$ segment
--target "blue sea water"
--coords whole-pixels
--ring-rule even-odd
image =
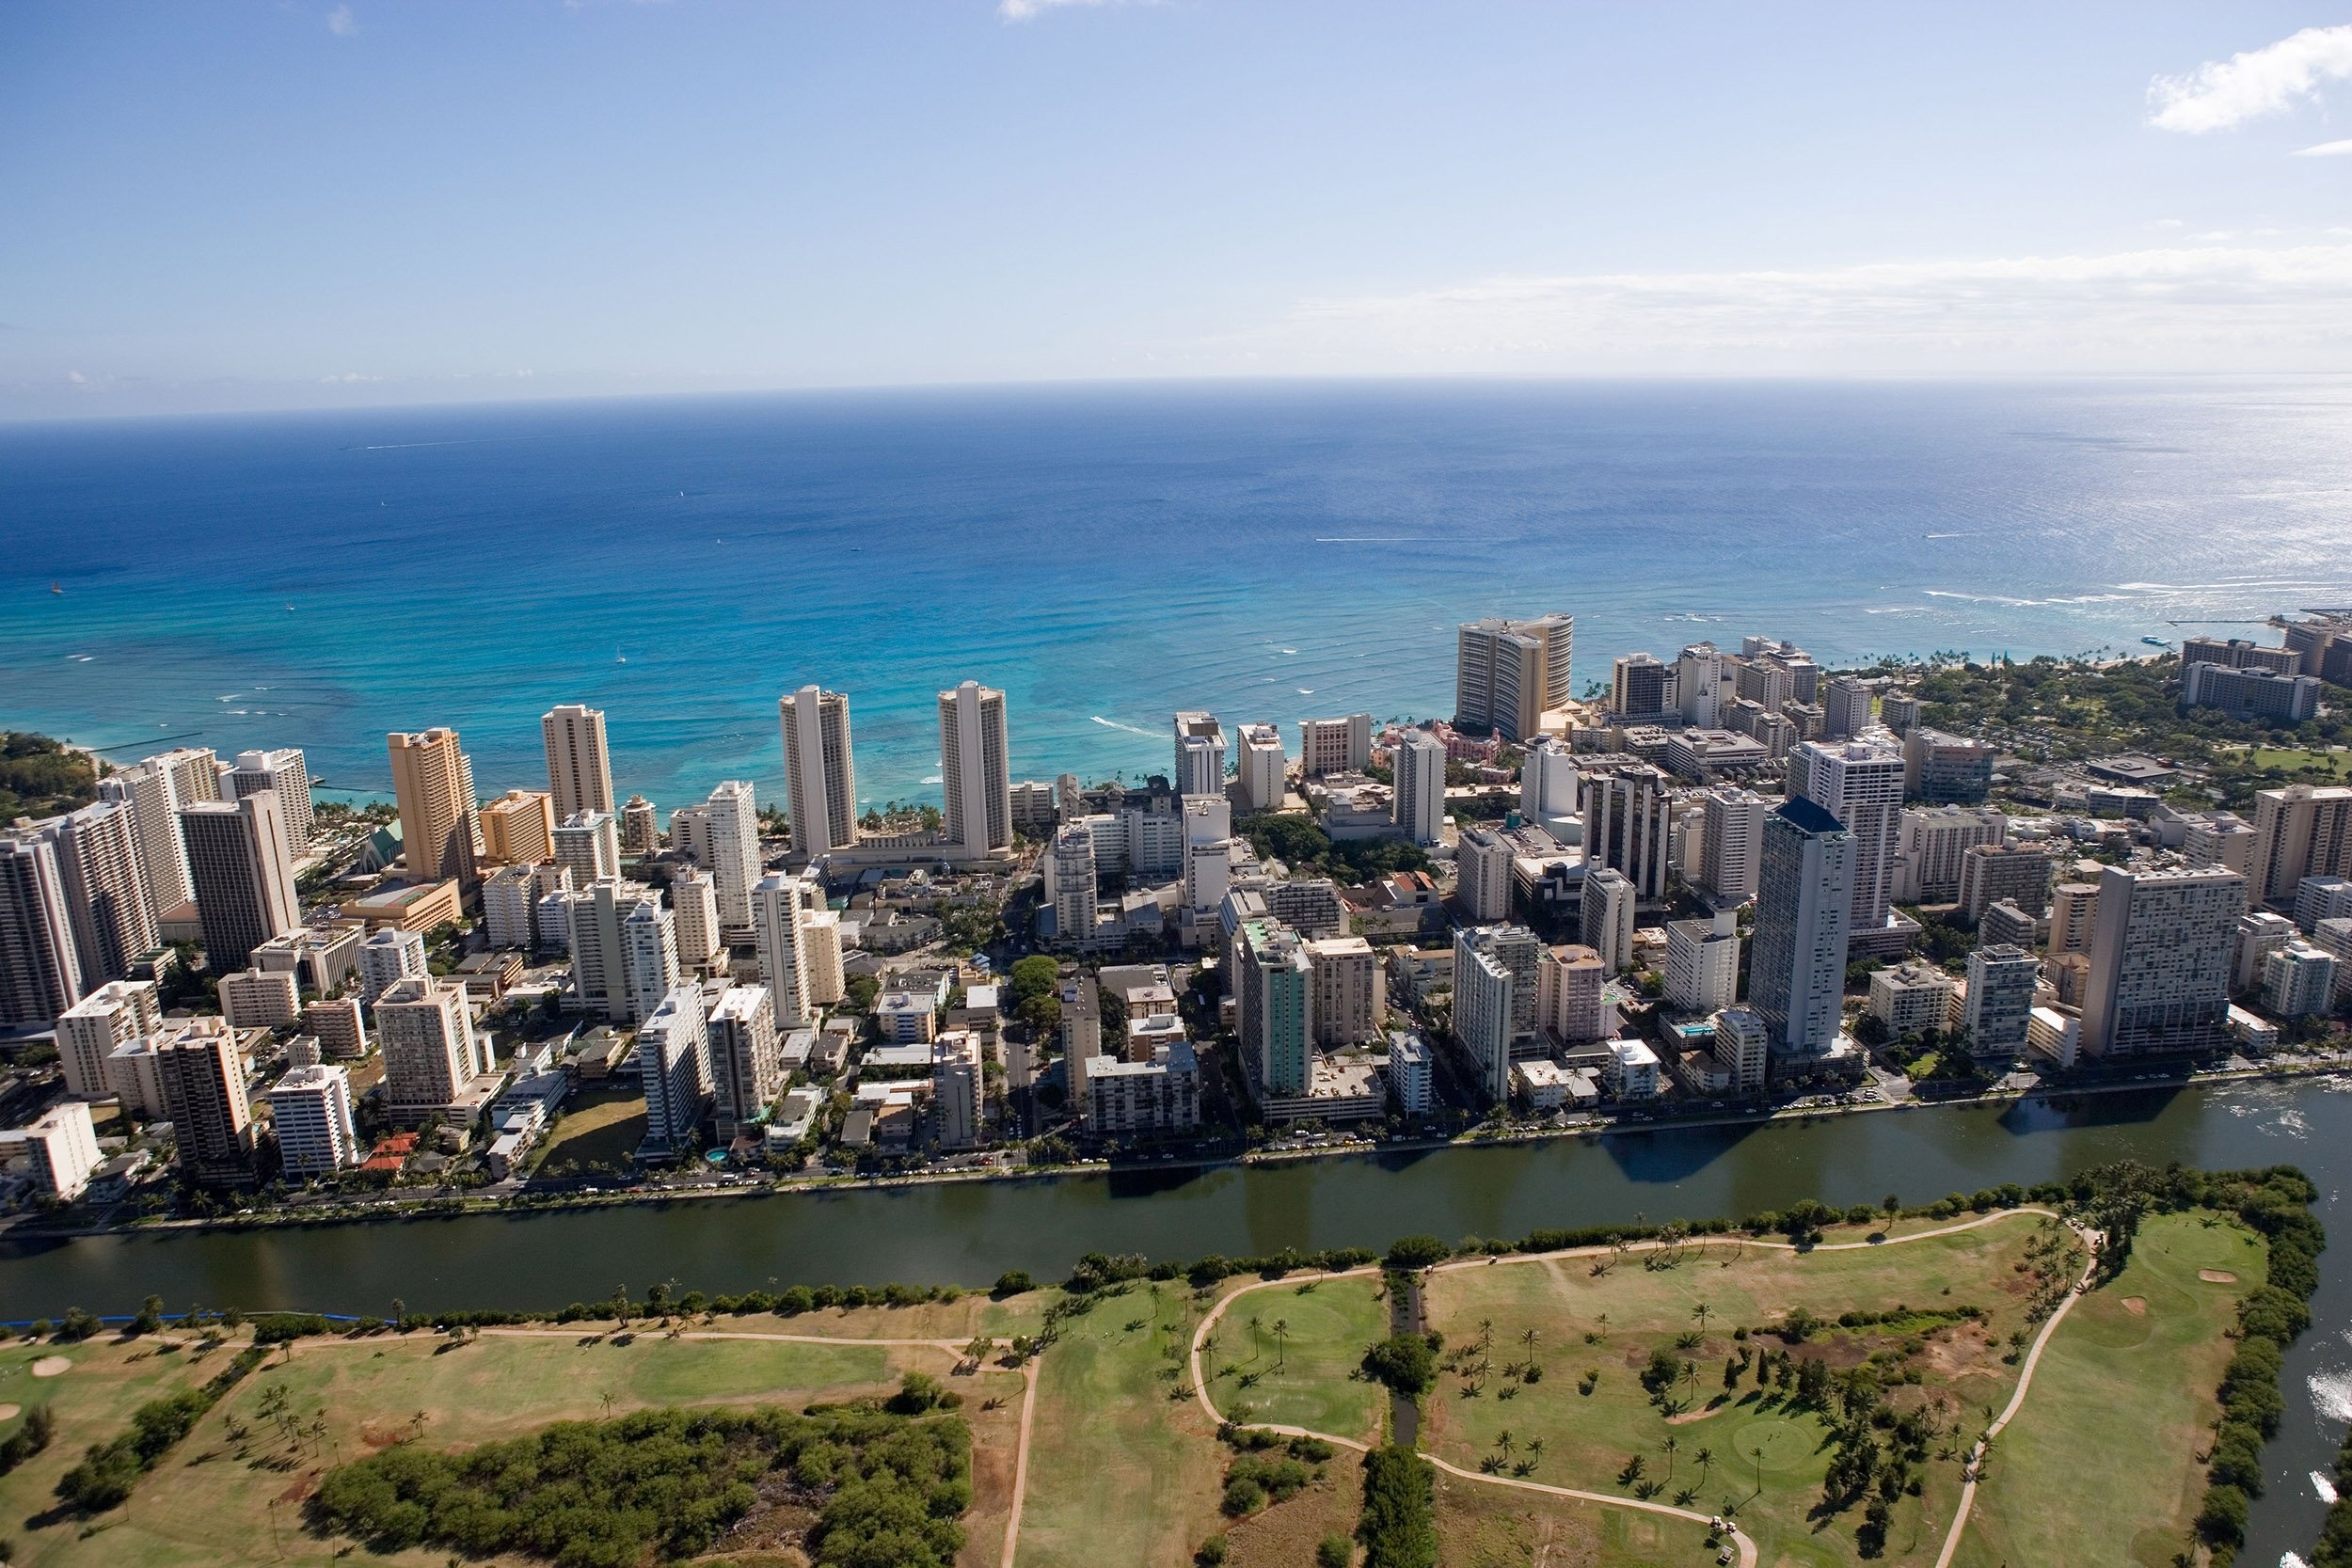
[[[2073,653],[2306,605],[2352,604],[2352,381],[2309,379],[2029,385],[1460,383],[1182,386],[814,394],[354,412],[0,428],[0,721],[135,755],[171,736],[220,750],[296,744],[335,785],[385,789],[385,730],[459,727],[485,794],[543,779],[537,714],[563,700],[607,708],[617,785],[672,808],[735,776],[781,795],[776,696],[812,679],[851,694],[861,794],[868,802],[937,797],[933,692],[969,676],[1008,689],[1016,778],[1166,771],[1168,714],[1205,706],[1232,723],[1327,715],[1438,716],[1451,709],[1454,623],[1481,613],[1573,612],[1579,685],[1606,677],[1612,655],[1759,632],[1795,639],[1830,662],[1891,652]]]

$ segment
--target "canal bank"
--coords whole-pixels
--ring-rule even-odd
[[[2286,1425],[2265,1459],[2270,1481],[2244,1562],[2267,1568],[2314,1537],[2322,1509],[2308,1475],[2328,1468],[2352,1400],[2352,1210],[2337,1206],[2352,1166],[2352,1086],[2331,1080],[2159,1087],[2088,1097],[2062,1107],[2041,1101],[1635,1132],[1532,1143],[1376,1152],[1309,1161],[851,1189],[736,1199],[246,1230],[152,1231],[0,1243],[0,1318],[132,1310],[151,1291],[170,1304],[298,1308],[358,1314],[466,1307],[532,1310],[667,1281],[710,1292],[821,1282],[986,1284],[1014,1267],[1052,1279],[1089,1250],[1183,1259],[1343,1246],[1381,1247],[1399,1234],[1517,1237],[1535,1228],[1751,1213],[1813,1196],[1841,1206],[2050,1180],[2119,1158],[2218,1168],[2297,1164],[2321,1188],[2320,1214],[2338,1244],[2325,1256],[2312,1328],[2288,1356]]]

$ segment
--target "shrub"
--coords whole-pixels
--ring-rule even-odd
[[[1325,1535],[1317,1545],[1315,1559],[1316,1568],[1351,1568],[1354,1558],[1353,1546],[1345,1536],[1335,1534]]]
[[[1413,1398],[1424,1393],[1435,1384],[1435,1358],[1425,1337],[1401,1333],[1371,1345],[1361,1362],[1366,1374],[1393,1390]]]
[[[1427,1268],[1451,1257],[1453,1250],[1434,1235],[1422,1234],[1399,1238],[1391,1243],[1384,1259],[1385,1266],[1392,1270],[1414,1271]]]

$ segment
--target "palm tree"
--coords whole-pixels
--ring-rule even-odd
[[[1704,1333],[1710,1311],[1708,1305],[1703,1300],[1696,1303],[1692,1308],[1692,1315],[1696,1320],[1702,1334]]]
[[[1714,1456],[1710,1448],[1703,1446],[1694,1454],[1694,1460],[1702,1465],[1702,1483],[1703,1485],[1714,1461]]]
[[[1756,1495],[1760,1496],[1761,1492],[1761,1462],[1762,1452],[1760,1444],[1753,1447],[1751,1452],[1756,1464]]]
[[[1605,1338],[1609,1322],[1609,1314],[1605,1311],[1598,1314],[1597,1322]]]
[[[1493,1329],[1493,1322],[1491,1318],[1482,1318],[1479,1323],[1482,1344],[1482,1351],[1490,1348]]]
[[[1286,1338],[1288,1327],[1287,1319],[1277,1317],[1272,1325],[1272,1332],[1278,1342],[1278,1367],[1286,1364]]]
[[[1670,1459],[1669,1480],[1674,1474],[1676,1457],[1678,1451],[1679,1445],[1677,1436],[1670,1433],[1665,1438],[1662,1447]]]
[[[1532,1354],[1540,1336],[1537,1329],[1531,1327],[1522,1331],[1519,1337],[1522,1346]]]
[[[1539,1435],[1529,1440],[1525,1447],[1531,1462],[1539,1462],[1544,1449],[1544,1439]]]
[[[1248,1326],[1251,1334],[1253,1360],[1260,1354],[1259,1341],[1262,1325],[1261,1316],[1253,1314],[1248,1321]]]
[[[1512,1433],[1507,1428],[1499,1433],[1496,1441],[1498,1449],[1507,1461],[1516,1445],[1516,1441]]]

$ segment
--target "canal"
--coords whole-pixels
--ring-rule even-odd
[[[2295,1163],[2313,1176],[2330,1237],[2312,1332],[2289,1353],[2287,1423],[2265,1455],[2270,1481],[2243,1561],[2266,1568],[2313,1540],[2324,1505],[2312,1475],[2327,1471],[2352,1408],[2352,1212],[2340,1200],[2352,1163],[2352,1085],[2311,1082],[2153,1090],[2083,1099],[2065,1110],[2039,1103],[1823,1117],[1811,1123],[1662,1131],[1496,1148],[1458,1148],[1258,1166],[953,1184],[242,1232],[169,1232],[0,1245],[0,1319],[56,1315],[69,1306],[121,1313],[153,1291],[170,1303],[384,1314],[396,1297],[411,1309],[548,1307],[667,1281],[712,1292],[818,1282],[990,1282],[1009,1268],[1056,1278],[1089,1250],[1182,1259],[1347,1245],[1379,1247],[1402,1233],[1518,1237],[1536,1227],[1745,1213],[1813,1196],[1843,1207],[1898,1194],[1908,1203],[2012,1181],[2029,1184],[2122,1158],[2219,1168]]]

